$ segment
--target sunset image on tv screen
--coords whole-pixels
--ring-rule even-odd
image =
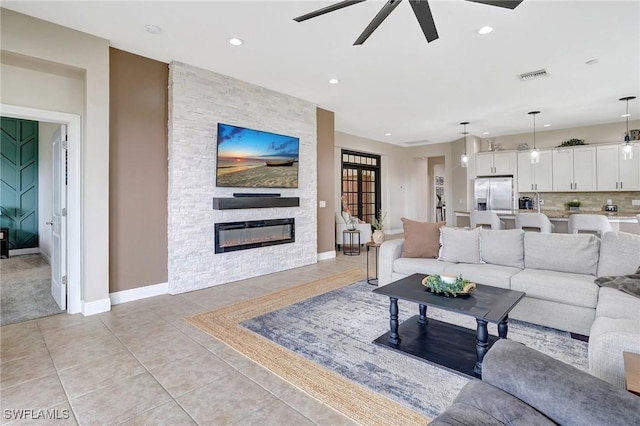
[[[219,123],[217,138],[217,168],[216,179],[218,187],[292,188],[298,188],[298,166],[299,138]]]

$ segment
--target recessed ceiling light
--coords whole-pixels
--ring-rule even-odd
[[[156,35],[156,34],[160,34],[162,31],[163,30],[159,27],[155,25],[150,24],[146,24],[148,25],[145,25],[145,29],[148,33]]]
[[[339,82],[339,80],[335,78],[332,78],[327,81],[331,84],[338,84]]]
[[[243,44],[245,42],[241,39],[236,37],[231,37],[233,38],[229,38],[228,43],[234,46],[239,46]]]
[[[385,132],[385,136],[391,136],[391,133],[387,132],[386,134]]]
[[[476,31],[478,35],[483,35],[491,33],[493,30],[493,28],[489,26],[484,26],[482,27]]]
[[[587,61],[586,60],[585,64],[590,65],[594,65],[600,62],[599,61],[598,59],[591,59]]]
[[[543,127],[549,127],[552,125],[550,124],[544,124]]]
[[[487,131],[483,132],[483,135],[487,135],[491,134]]]

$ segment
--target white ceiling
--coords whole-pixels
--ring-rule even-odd
[[[428,45],[407,0],[401,4],[361,47],[351,45],[385,2],[372,0],[297,24],[293,18],[338,1],[327,1],[2,1],[3,7],[110,40],[113,47],[165,62],[176,60],[230,76],[316,103],[321,107],[335,112],[336,130],[389,143],[408,145],[451,141],[460,138],[460,121],[471,121],[467,131],[480,136],[487,130],[491,137],[532,131],[531,110],[540,110],[537,126],[548,123],[555,129],[621,121],[625,106],[618,98],[631,95],[640,97],[640,0],[612,1],[589,1],[525,0],[515,11],[461,0],[430,0],[430,4],[440,38]],[[550,77],[521,83],[516,74],[547,68]],[[483,25],[495,27],[495,32],[481,37],[474,32]],[[640,100],[629,103],[633,120],[640,116]],[[159,25],[163,33],[154,36],[145,31],[145,24]],[[232,35],[246,41],[240,48],[229,45],[227,41]],[[339,78],[337,86],[328,84],[328,78]],[[599,61],[595,66],[584,63],[593,58]]]

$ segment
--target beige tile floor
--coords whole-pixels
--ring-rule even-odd
[[[61,424],[100,425],[105,424],[148,425],[351,425],[350,420],[292,386],[223,344],[184,322],[186,316],[327,276],[357,266],[365,268],[366,250],[359,256],[342,256],[309,266],[174,296],[165,295],[114,306],[110,312],[88,317],[64,314],[1,327],[0,424]],[[52,420],[17,421],[13,410],[30,410],[21,414],[35,416],[42,415],[41,409],[59,418]]]

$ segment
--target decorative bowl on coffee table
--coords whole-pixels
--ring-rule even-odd
[[[422,284],[426,287],[427,291],[449,297],[462,297],[469,296],[476,287],[476,284],[464,279],[460,276],[457,277],[449,275],[442,275],[434,274],[426,277],[422,280]]]

